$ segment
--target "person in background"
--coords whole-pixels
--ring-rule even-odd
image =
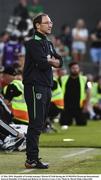
[[[12,34],[9,41],[6,43],[5,43],[3,51],[2,63],[4,67],[10,66],[14,66],[14,64],[21,64],[20,61],[21,57],[20,59],[21,56],[25,57],[25,49],[23,44],[21,42],[20,44],[18,38],[16,34]]]
[[[0,150],[5,150],[10,151],[19,150],[19,146],[20,148],[22,144],[26,139],[24,133],[20,133],[19,130],[15,129],[17,128],[12,127],[12,125],[7,123],[1,116],[1,106],[6,109],[4,110],[7,114],[7,109],[6,105],[3,100],[2,101],[0,97]],[[9,116],[11,116],[10,111],[9,109]],[[20,150],[22,150],[21,147]],[[12,120],[12,117],[11,118]]]
[[[58,68],[57,72],[58,76],[58,81],[60,85],[61,88],[62,86],[62,80],[61,80],[63,76],[67,74],[67,68],[66,70],[63,66],[62,68]]]
[[[11,111],[13,115],[13,122],[16,124],[24,124],[28,125],[28,116],[26,103],[24,97],[24,87],[22,81],[22,74],[21,70],[12,68],[10,67],[9,67],[5,69],[4,73],[9,76],[9,73],[13,73],[14,70],[15,72],[15,74],[12,74],[13,77],[12,81],[9,82],[8,85],[4,86],[3,91],[4,101],[9,108],[10,106]],[[9,71],[13,70],[12,71],[12,72]]]
[[[15,17],[19,17],[23,19],[25,19],[29,18],[28,11],[27,10],[27,6],[28,0],[19,0],[19,1],[18,5],[14,8],[13,13],[14,18]]]
[[[61,29],[61,33],[60,36],[59,36],[63,44],[69,48],[70,54],[71,55],[72,39],[72,34],[70,25],[66,24],[64,24]]]
[[[72,47],[72,55],[74,60],[78,62],[79,61],[83,61],[85,59],[86,51],[86,44],[88,40],[88,29],[86,27],[85,21],[82,19],[78,19],[76,23],[76,25],[72,30],[72,40],[73,38]]]
[[[28,13],[30,17],[31,18],[35,17],[38,13],[40,13],[44,12],[44,7],[40,4],[40,0],[32,0],[32,4],[28,5],[27,7]]]
[[[86,74],[87,78],[87,86],[88,86],[90,91],[89,92],[90,99],[88,105],[89,119],[93,119],[95,117],[95,113],[91,102],[92,100],[91,101],[92,97],[93,92],[92,94],[93,90],[93,86],[95,86],[95,79],[94,75],[90,74]]]
[[[52,67],[58,68],[62,66],[62,60],[61,56],[58,55],[55,50],[52,43],[47,39],[48,33],[50,35],[53,24],[50,18],[47,14],[41,13],[39,13],[33,20],[34,30],[35,28],[35,33],[32,39],[26,42],[25,46],[26,50],[26,55],[23,74],[24,92],[24,94],[28,110],[29,120],[28,130],[27,135],[27,142],[26,151],[27,159],[25,163],[25,167],[28,168],[33,168],[46,169],[48,168],[48,164],[46,164],[40,161],[39,156],[39,138],[45,123],[51,98],[51,89],[53,85],[53,80]]]
[[[100,19],[97,23],[96,27],[91,31],[90,36],[90,51],[91,61],[94,63],[95,67],[94,71],[95,71],[97,75],[101,75],[101,21]]]
[[[78,63],[76,62],[71,62],[69,65],[69,69],[70,71],[69,75],[66,75],[61,78],[62,82],[62,88],[64,95],[64,109],[61,116],[61,124],[65,130],[67,125],[67,128],[74,123],[74,118],[75,120],[75,124],[79,126],[82,126],[87,125],[87,120],[89,116],[88,109],[88,105],[90,96],[88,87],[87,86],[87,79],[85,75],[80,74],[80,68]]]
[[[93,110],[95,114],[93,117],[93,119],[97,120],[95,119],[101,119],[101,77],[100,75],[97,79],[97,81],[92,84],[91,95],[90,102],[92,106]]]
[[[2,70],[2,91],[3,89],[3,88],[13,81],[15,78],[16,72],[14,68],[10,66],[7,67]]]
[[[10,33],[10,35],[14,34],[15,33],[19,39],[19,37],[21,37],[25,39],[25,37],[26,39],[28,35],[30,30],[33,28],[33,24],[31,19],[30,18],[28,14],[27,5],[28,1],[26,0],[19,0],[19,2],[17,6],[15,7],[13,12],[9,19],[6,27],[6,31]]]
[[[7,44],[8,39],[9,41],[10,36],[8,32],[4,31],[0,34],[0,67],[4,66],[3,65],[2,61],[3,59],[3,52],[5,44],[6,42]]]
[[[61,113],[64,107],[64,101],[63,96],[62,89],[58,81],[58,77],[57,70],[56,68],[52,68],[53,70],[53,82],[52,91],[52,95],[50,104],[49,108],[48,117],[46,121],[46,123],[43,130],[44,133],[49,133],[56,132],[58,131],[54,128],[54,124],[53,124],[56,119],[59,123]]]
[[[62,89],[59,83],[57,78],[54,77],[53,80],[54,84],[53,82],[52,92],[52,96],[50,105],[49,110],[48,116],[51,122],[52,123],[53,123],[55,118],[58,116],[59,116],[59,119],[58,120],[60,121],[61,112],[63,111],[64,105],[64,101]]]
[[[99,20],[96,26],[91,32],[90,37],[91,43],[91,47],[90,52],[91,58],[94,63],[97,63],[101,61],[101,20]]]
[[[17,71],[12,67],[6,67],[3,72],[4,77],[5,81],[5,85],[2,91],[0,92],[2,93],[0,97],[0,137],[3,143],[1,148],[3,149],[1,150],[18,150],[18,148],[25,140],[24,132],[28,131],[26,130],[22,132],[24,133],[21,133],[20,126],[16,128],[16,124],[15,126],[14,123],[20,124],[20,122],[22,122],[23,125],[24,124],[23,118],[25,121],[24,116],[24,104],[27,105],[24,103],[23,93],[23,85],[21,79],[18,80],[18,75],[19,77],[18,71]],[[27,125],[28,123],[28,116],[27,118]],[[13,139],[13,145],[11,142]],[[24,125],[23,129],[26,128]],[[20,149],[21,151],[21,146]],[[23,112],[22,110],[23,108]],[[26,108],[27,110],[27,107]]]
[[[56,38],[55,45],[56,46],[54,46],[57,53],[62,57],[63,61],[63,66],[66,70],[68,67],[69,62],[70,64],[71,59],[72,59],[70,55],[70,51],[68,47],[62,43],[61,39],[59,38],[61,37],[54,37]]]

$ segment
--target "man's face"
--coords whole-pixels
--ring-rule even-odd
[[[4,73],[2,78],[3,84],[4,86],[10,84],[8,83],[12,82],[12,79],[13,81],[15,77],[12,75]]]
[[[80,69],[79,65],[75,64],[76,65],[72,65],[70,69],[70,74],[74,76],[75,76],[79,75]]]
[[[44,16],[43,15],[41,24],[37,24],[37,30],[43,34],[46,35],[51,33],[51,31],[53,24],[51,20],[48,16]]]

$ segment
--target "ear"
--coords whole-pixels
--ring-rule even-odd
[[[40,28],[40,24],[38,23],[36,23],[36,28],[39,29]]]

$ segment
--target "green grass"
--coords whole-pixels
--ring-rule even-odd
[[[24,152],[16,152],[5,154],[6,153],[1,153],[0,156],[0,174],[34,174],[32,175],[39,174],[101,174],[101,158],[100,151],[99,149],[95,149],[91,151],[81,154],[78,153],[76,156],[77,151],[78,152],[85,151],[85,149],[77,148],[41,148],[41,149],[40,153],[44,160],[45,161],[49,163],[49,169],[45,170],[40,170],[35,169],[29,170],[26,171],[25,166],[24,168],[25,154]],[[75,154],[75,156],[68,156],[72,154]],[[67,154],[67,158],[66,156]]]
[[[24,168],[25,156],[25,152],[0,152],[0,174],[53,174],[101,174],[101,149],[100,151],[101,143],[101,121],[89,121],[88,125],[84,127],[71,126],[68,130],[61,130],[61,129],[58,124],[53,125],[57,128],[58,132],[56,133],[47,134],[43,134],[41,135],[40,144],[40,155],[43,159],[44,161],[49,162],[49,169],[45,170],[34,170],[36,169],[26,171],[25,166]],[[68,142],[64,142],[63,139],[69,139],[68,138],[76,140],[74,141]]]
[[[77,147],[101,147],[101,140],[100,142],[101,136],[101,121],[89,121],[87,126],[83,126],[77,127],[79,126],[71,126],[66,130],[61,130],[61,128],[55,124],[55,128],[56,127],[58,131],[57,133],[47,134],[42,134],[41,137],[40,142],[40,146],[45,147]],[[63,141],[63,139],[69,139],[74,139],[74,141],[66,142]]]

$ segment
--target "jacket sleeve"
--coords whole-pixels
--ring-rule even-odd
[[[32,61],[34,62],[32,62],[35,68],[39,68],[41,70],[46,70],[51,68],[51,65],[48,63],[47,58],[44,51],[43,50],[43,46],[42,48],[41,44],[36,45],[38,44],[33,45],[33,48],[32,46],[28,47],[28,43],[25,47],[26,47],[26,57],[31,56],[29,57]]]
[[[57,60],[58,58],[60,62],[60,66],[58,67],[62,67],[63,63],[62,57],[58,54],[57,54],[55,49],[52,43],[50,41],[51,50],[52,48],[51,53],[52,53],[51,56],[54,56]]]

